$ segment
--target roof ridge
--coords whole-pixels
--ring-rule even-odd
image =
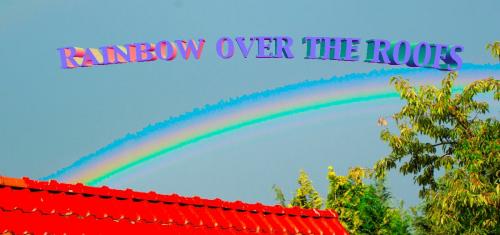
[[[308,209],[297,207],[286,207],[279,205],[265,205],[259,202],[253,203],[246,203],[238,200],[234,201],[226,201],[219,198],[210,199],[202,198],[198,196],[181,196],[177,194],[159,194],[154,191],[144,192],[136,191],[129,188],[125,189],[116,189],[105,186],[97,187],[91,186],[87,186],[81,183],[72,184],[59,182],[55,180],[44,181],[34,180],[27,177],[19,178],[13,178],[4,176],[0,176],[0,185],[18,188],[26,188],[32,190],[46,191],[50,193],[62,192],[72,194],[77,194],[93,196],[98,196],[102,198],[107,198],[126,199],[153,202],[173,203],[182,205],[203,206],[211,208],[220,208],[238,211],[245,211],[257,213],[281,215],[285,215],[321,218],[338,218],[337,212],[329,209],[324,210],[318,209]]]

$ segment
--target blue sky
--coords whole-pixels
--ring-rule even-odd
[[[146,126],[220,100],[307,80],[312,80],[388,67],[376,64],[310,60],[302,59],[305,52],[296,47],[294,60],[255,60],[255,52],[247,59],[236,57],[230,60],[218,59],[213,45],[219,37],[286,35],[293,37],[297,46],[303,36],[333,36],[433,42],[464,45],[465,50],[461,54],[465,63],[495,63],[484,48],[487,43],[499,39],[497,11],[500,7],[499,1],[225,1],[187,1],[183,0],[151,1],[27,1],[1,0],[0,9],[0,174],[19,177],[26,176],[37,178],[53,172],[131,132],[135,132]],[[376,125],[377,117],[393,114],[402,104],[398,101],[361,104],[314,112],[260,125],[199,143],[203,148],[190,147],[178,152],[178,157],[160,166],[154,166],[148,174],[138,173],[135,181],[115,182],[112,186],[227,199],[274,203],[271,187],[275,183],[292,192],[299,169],[308,171],[319,190],[325,192],[327,165],[333,165],[341,174],[354,165],[369,166],[389,150],[379,139],[380,128]],[[57,48],[68,46],[93,47],[114,44],[205,38],[208,42],[200,60],[127,64],[68,70],[60,69]],[[415,188],[410,177],[392,177],[390,182],[395,195],[413,204],[417,201]]]

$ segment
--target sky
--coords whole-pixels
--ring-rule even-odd
[[[264,60],[255,58],[255,51],[246,59],[236,56],[228,61],[217,57],[214,45],[219,37],[288,35],[293,38],[298,47],[303,36],[357,37],[365,40],[375,38],[463,45],[464,50],[461,55],[465,63],[483,64],[496,62],[485,49],[486,44],[500,38],[496,8],[500,8],[500,1],[212,1],[160,0],[156,1],[28,1],[0,0],[0,175],[37,178],[45,176],[99,149],[129,133],[134,133],[147,126],[203,106],[247,94],[308,80],[313,80],[389,67],[384,65],[355,62],[304,60],[305,51],[295,47],[295,60]],[[271,121],[220,136],[177,151],[172,160],[147,164],[132,172],[133,180],[112,179],[107,183],[114,187],[179,194],[274,204],[273,184],[280,185],[288,196],[293,191],[299,170],[303,169],[309,173],[317,189],[324,194],[327,187],[326,173],[328,165],[333,165],[339,174],[345,174],[348,168],[356,165],[369,166],[390,151],[379,138],[380,128],[375,124],[379,116],[389,116],[401,107],[401,101],[393,100],[342,106]],[[135,63],[64,70],[60,68],[57,48],[70,46],[99,47],[104,45],[205,38],[207,43],[200,60],[176,60],[168,62]],[[391,174],[389,183],[396,199],[404,199],[410,206],[418,201],[412,178]]]

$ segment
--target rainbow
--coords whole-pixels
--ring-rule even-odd
[[[265,91],[243,96],[203,107],[184,114],[147,127],[136,133],[127,135],[100,149],[96,152],[83,157],[67,167],[63,168],[52,174],[42,178],[43,180],[54,179],[67,182],[81,182],[88,185],[99,185],[102,181],[153,159],[173,156],[166,154],[200,141],[256,124],[288,116],[334,106],[377,100],[399,98],[399,94],[387,83],[390,77],[399,75],[410,78],[418,84],[435,83],[441,80],[446,74],[441,71],[426,69],[404,68],[350,74],[340,77],[303,82]],[[458,79],[456,83],[457,89],[462,89],[464,85],[474,80],[493,76],[497,77],[500,72],[500,64],[491,65],[487,64],[483,65],[465,64],[460,71]]]

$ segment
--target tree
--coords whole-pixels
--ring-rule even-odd
[[[337,176],[332,167],[328,167],[328,172],[329,188],[325,208],[335,210],[339,215],[339,220],[350,233],[357,234],[409,234],[409,228],[411,223],[409,215],[401,208],[392,208],[390,205],[390,195],[387,191],[383,180],[379,180],[374,184],[366,184],[362,181],[372,179],[373,174],[372,170],[362,168],[358,167],[350,169],[347,176]],[[288,206],[297,206],[305,208],[321,208],[323,200],[317,191],[312,187],[312,183],[305,172],[301,171],[298,179],[299,187],[293,197]],[[286,205],[286,201],[283,192],[277,186],[273,186],[277,199],[282,205]]]
[[[493,93],[496,103],[500,97],[500,82],[493,78],[478,80],[465,87],[461,93],[453,94],[453,85],[458,74],[451,72],[442,82],[441,89],[431,85],[422,86],[418,88],[412,87],[408,81],[400,77],[394,77],[390,80],[407,104],[393,117],[399,130],[399,134],[392,134],[387,127],[381,133],[381,138],[388,143],[392,150],[390,154],[377,162],[375,168],[377,176],[383,177],[389,169],[398,168],[404,175],[413,174],[416,182],[421,186],[420,195],[423,200],[422,210],[415,223],[418,232],[436,234],[500,234],[500,122],[494,117],[488,117],[489,106],[487,102],[477,100],[478,95],[484,93]]]
[[[308,209],[317,209],[321,208],[323,204],[323,200],[320,195],[317,191],[313,186],[311,181],[305,171],[301,170],[297,181],[299,188],[298,187],[294,196],[288,205],[290,207],[295,206]],[[280,188],[276,185],[274,185],[273,188],[276,194],[276,199],[282,206],[286,206],[286,200],[284,194]]]
[[[486,49],[490,51],[491,55],[495,58],[498,58],[500,62],[500,41],[494,41],[496,42],[487,44]]]

